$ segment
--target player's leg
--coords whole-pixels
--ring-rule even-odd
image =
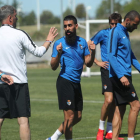
[[[74,84],[70,81],[66,79],[59,76],[57,80],[57,90],[59,105],[59,109],[62,110],[74,110],[75,103],[74,102],[74,92],[73,85],[71,84]],[[63,132],[64,126],[64,122],[63,122],[51,137],[50,137],[45,140],[58,140],[60,136],[65,132]]]
[[[19,127],[20,139],[23,140],[30,140],[31,139],[30,130],[29,122],[29,118],[25,117],[19,117],[18,120]]]
[[[17,118],[17,119],[19,126],[20,139],[23,140],[29,140],[31,139],[30,130],[29,122],[30,112],[30,99],[28,85],[27,83],[23,84],[15,84],[15,87],[14,88],[16,92],[17,90],[16,95],[15,97],[14,97],[16,101],[15,102],[16,110],[14,111],[15,115]]]
[[[113,93],[112,84],[109,78],[109,71],[106,69],[102,68],[100,69],[101,71],[102,87],[102,94],[103,94],[105,99],[104,100],[104,104],[102,105],[101,114],[100,120],[99,123],[99,130],[98,128],[97,138],[95,139],[99,140],[103,140],[104,131],[105,121],[108,115],[109,107],[110,109],[113,99]],[[110,123],[107,124],[110,125]]]
[[[113,130],[112,125],[112,123],[114,115],[115,109],[116,109],[115,100],[112,101],[114,102],[112,102],[108,112],[108,116],[107,125],[105,139],[112,139],[113,135],[112,130],[113,132],[112,128]],[[121,126],[122,121],[124,113],[125,113],[126,107],[127,106],[123,105],[119,107],[119,111],[121,112],[120,115],[121,115],[120,126]],[[124,138],[120,137],[118,137],[118,140],[124,140]],[[116,121],[117,120],[117,116],[115,116]],[[120,134],[120,131],[119,132]]]
[[[107,112],[107,125],[105,137],[107,139],[112,139],[112,122],[114,114],[115,108],[116,104],[115,106],[115,101],[113,100],[111,104],[109,106]]]
[[[72,129],[74,118],[74,111],[72,110],[64,110],[64,125],[63,130],[66,140],[68,139],[72,139]]]
[[[128,120],[128,138],[134,138],[134,134],[137,121],[138,114],[140,109],[140,102],[137,100],[130,102],[130,110]]]
[[[111,92],[104,92],[104,96],[105,98],[103,106],[102,104],[101,115],[99,125],[99,127],[97,135],[97,140],[103,140],[104,131],[105,121],[108,115],[108,111],[110,114],[111,112],[109,112],[109,108],[110,109],[113,99],[113,93]],[[112,121],[110,119],[112,118],[109,117],[109,121],[107,125],[108,125],[108,130],[111,129],[111,132],[113,130],[110,128],[112,127]],[[111,127],[109,126],[111,125]]]
[[[1,140],[1,130],[4,119],[2,118],[0,118],[0,140]]]
[[[109,110],[111,106],[113,99],[113,93],[111,92],[104,92],[104,94],[105,98],[104,103],[101,110],[101,116],[100,120],[105,121],[108,115]],[[109,118],[109,121],[111,121],[111,118]]]
[[[113,119],[112,123],[113,131],[112,140],[118,140],[121,129],[123,117],[126,109],[126,105],[122,105],[120,106],[116,106]]]
[[[64,110],[65,117],[64,126],[63,132],[64,132],[66,140],[67,139],[72,139],[72,129],[73,125],[77,124],[81,119],[82,117],[83,103],[83,99],[82,94],[81,87],[80,83],[72,83],[73,91],[71,89],[71,95],[69,96],[73,97],[71,99],[71,104],[73,104],[74,111],[72,110]]]
[[[50,138],[52,140],[58,140],[59,138],[63,133],[64,121],[55,132]],[[74,117],[73,124],[73,126],[79,122],[81,120],[82,116],[82,111],[75,111],[74,115],[75,113]]]
[[[82,118],[82,111],[75,111],[74,119],[73,124],[73,126],[80,122]]]
[[[64,121],[54,133],[51,137],[50,137],[45,140],[58,140],[63,133]]]

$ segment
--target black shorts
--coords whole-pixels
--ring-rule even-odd
[[[118,105],[129,104],[129,102],[131,102],[135,100],[138,100],[138,96],[137,96],[136,92],[132,83],[132,77],[130,76],[125,76],[129,81],[130,85],[129,87],[123,86],[120,80],[121,79],[119,79],[115,76],[116,77],[112,77],[110,78],[113,85],[114,95],[115,100],[116,102],[117,107]]]
[[[26,83],[24,84],[15,84],[8,86],[10,85],[4,84],[0,84],[0,118],[9,118],[26,117],[30,117],[30,99],[29,95],[28,84]]]
[[[101,67],[100,69],[101,73],[102,87],[102,94],[104,94],[104,92],[112,92],[113,94],[113,89],[112,84],[109,77],[109,70],[105,69]]]
[[[83,99],[82,94],[81,87],[80,83],[75,83],[59,76],[57,80],[57,92],[58,96],[59,108],[61,110],[67,110],[82,111],[83,109]]]

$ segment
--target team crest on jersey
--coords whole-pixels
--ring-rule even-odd
[[[104,85],[104,89],[106,90],[107,89],[107,85]]]
[[[131,95],[134,97],[136,96],[136,93],[134,92],[133,91]]]
[[[71,101],[69,100],[67,100],[67,105],[71,106],[69,105],[71,105]]]
[[[83,48],[83,47],[80,43],[79,45],[82,50]]]

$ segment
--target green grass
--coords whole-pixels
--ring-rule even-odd
[[[58,128],[60,124],[63,120],[63,112],[58,109],[57,95],[56,90],[56,81],[59,71],[59,69],[55,72],[50,69],[51,68],[48,68],[44,69],[28,69],[28,74],[29,86],[31,101],[31,115],[30,122],[31,134],[32,140],[44,140],[48,137],[52,135],[54,131]],[[92,137],[87,140],[95,140],[96,134],[98,129],[100,114],[102,103],[98,103],[84,102],[84,107],[82,121],[73,128],[73,138],[82,138],[86,140],[86,137]],[[89,78],[83,77],[81,80],[82,89],[83,95],[84,100],[89,101],[102,101],[104,100],[104,96],[102,96],[101,91],[101,80],[100,76],[93,76]],[[6,119],[4,122],[2,129],[2,140],[19,140],[19,127],[16,119]],[[128,129],[127,122],[128,114],[129,110],[129,106],[127,106],[127,110],[124,117],[121,133],[125,139],[126,140],[127,140],[127,127]],[[137,92],[137,93],[140,98],[140,85],[139,83],[140,79],[140,75],[133,75],[133,83]],[[135,135],[135,140],[140,140],[140,116],[139,114],[135,134],[139,134],[139,135]],[[64,136],[62,136],[61,139],[64,139]],[[97,69],[96,65],[95,67],[95,71]],[[45,99],[49,99],[46,102]],[[36,99],[38,100],[33,100]]]

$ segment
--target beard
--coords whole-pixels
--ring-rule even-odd
[[[135,29],[129,24],[131,23],[127,24],[126,29],[127,27],[127,31],[131,32]]]
[[[16,28],[16,22],[14,25],[13,23],[13,27]]]
[[[76,41],[76,29],[75,27],[73,32],[72,32],[68,30],[65,32],[66,40],[66,42],[67,44],[72,46],[75,45]],[[66,34],[69,33],[71,34]]]

